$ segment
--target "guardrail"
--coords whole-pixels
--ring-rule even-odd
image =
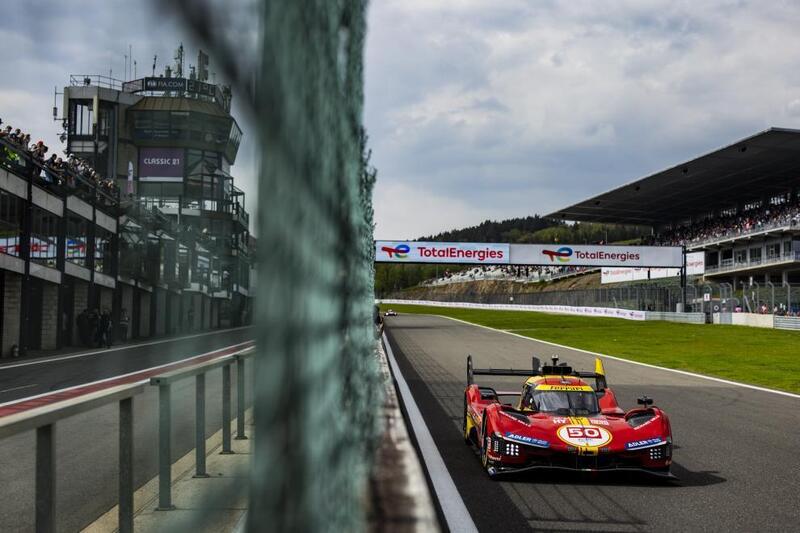
[[[58,421],[117,402],[119,406],[119,473],[118,516],[120,533],[133,532],[133,496],[134,492],[133,469],[133,398],[146,390],[147,381],[121,385],[0,418],[0,440],[31,430],[36,430],[35,471],[35,532],[44,533],[56,531],[56,481],[55,426]],[[246,439],[244,418],[245,406],[245,360],[254,355],[255,350],[251,348],[240,353],[224,356],[211,361],[165,373],[151,378],[150,384],[159,386],[159,510],[174,509],[171,503],[171,384],[196,375],[196,477],[209,477],[205,471],[205,373],[221,367],[223,383],[222,397],[223,409],[223,453],[231,453],[231,365],[237,364],[237,439]]]
[[[150,384],[159,387],[159,446],[158,450],[159,478],[159,501],[158,510],[174,510],[171,499],[171,469],[172,465],[171,446],[171,386],[176,382],[195,376],[196,383],[195,392],[196,396],[195,407],[195,450],[196,460],[195,477],[209,477],[206,471],[205,422],[205,374],[210,371],[222,367],[222,454],[233,454],[231,443],[231,366],[235,361],[237,365],[237,440],[247,439],[244,428],[245,396],[245,359],[253,355],[255,351],[251,349],[242,353],[227,356],[191,367],[168,372],[150,379]]]
[[[800,318],[794,317],[790,317],[774,316],[774,328],[777,329],[796,330],[800,330]]]
[[[725,260],[719,265],[706,265],[706,274],[715,274],[738,270],[772,265],[780,263],[791,262],[800,260],[800,252],[793,251],[784,254],[762,259],[735,262],[731,259]]]
[[[30,430],[36,430],[35,473],[35,531],[43,533],[55,531],[56,485],[55,424],[59,421],[115,402],[119,403],[119,532],[124,533],[133,532],[133,397],[143,392],[145,388],[145,383],[122,385],[24,412],[0,418],[0,440]]]

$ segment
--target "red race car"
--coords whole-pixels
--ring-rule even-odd
[[[509,473],[546,469],[595,472],[620,471],[636,471],[671,478],[672,438],[669,419],[663,411],[652,405],[653,400],[645,396],[638,399],[640,407],[626,412],[620,408],[613,392],[607,385],[602,360],[596,359],[595,372],[578,372],[553,357],[551,365],[540,366],[539,360],[534,356],[531,370],[473,368],[472,357],[467,357],[467,385],[464,398],[463,436],[466,442],[477,446],[482,464],[491,477]],[[498,392],[494,388],[476,385],[473,378],[478,375],[493,376],[521,376],[527,378],[520,392]],[[501,402],[500,397],[519,396],[516,405]]]

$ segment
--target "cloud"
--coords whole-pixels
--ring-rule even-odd
[[[489,3],[477,1],[426,2],[388,1],[372,3],[367,47],[365,115],[379,177],[376,195],[403,184],[406,205],[415,205],[423,197],[468,208],[471,224],[489,218],[548,212],[774,125],[791,127],[799,124],[800,60],[790,52],[800,46],[800,6],[789,2],[761,3],[740,1],[581,2],[570,1]],[[376,203],[377,228],[387,224],[388,208]],[[447,224],[430,216],[431,228],[419,232],[426,235]]]
[[[154,55],[158,56],[157,73],[162,72],[165,65],[173,63],[174,50],[182,41],[186,50],[187,62],[194,65],[198,48],[176,18],[158,2],[141,2],[78,0],[63,2],[35,0],[4,10],[0,19],[0,42],[6,43],[6,52],[0,56],[0,71],[4,72],[0,92],[0,119],[30,133],[33,139],[43,139],[52,151],[60,152],[65,147],[57,138],[61,130],[60,123],[52,120],[55,87],[60,93],[72,74],[99,74],[120,79],[125,78],[125,57],[131,44],[137,64],[137,78],[151,73]],[[252,214],[257,208],[257,175],[254,130],[234,91],[234,114],[245,133],[233,171],[236,186],[245,191],[248,211]],[[240,41],[243,49],[252,49],[255,31],[255,18],[244,19],[252,0],[236,0],[241,9],[233,9],[229,1],[216,22],[218,27],[236,27],[230,34]],[[59,116],[63,116],[61,96],[56,97]],[[211,71],[219,71],[212,57]]]

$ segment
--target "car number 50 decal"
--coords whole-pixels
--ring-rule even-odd
[[[564,425],[559,428],[557,432],[558,437],[564,442],[576,446],[602,446],[609,443],[612,439],[610,432],[601,427],[591,426],[569,425]]]

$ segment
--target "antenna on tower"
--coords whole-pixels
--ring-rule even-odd
[[[209,77],[208,65],[209,63],[209,56],[200,49],[198,54],[197,75],[197,79],[202,82],[207,82]]]
[[[157,62],[157,54],[155,55],[154,56],[152,70],[152,76],[155,77],[155,74]]]
[[[183,76],[184,48],[182,42],[176,51],[175,58],[176,64],[175,73],[176,77],[180,78],[184,77]]]

